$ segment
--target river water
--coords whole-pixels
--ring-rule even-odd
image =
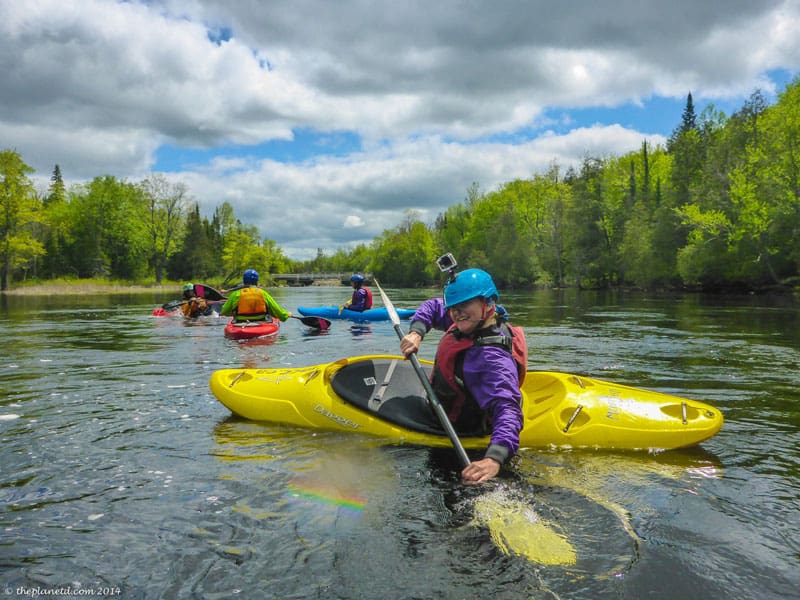
[[[237,343],[223,338],[224,319],[184,320],[151,316],[152,308],[174,298],[161,295],[110,296],[0,297],[0,585],[5,597],[234,598],[587,598],[780,599],[800,596],[800,306],[793,297],[672,295],[539,291],[504,294],[502,300],[528,336],[531,369],[560,370],[690,397],[719,407],[726,418],[721,433],[697,447],[658,454],[528,449],[521,452],[501,479],[479,489],[461,486],[452,450],[385,445],[365,437],[285,428],[237,420],[209,393],[208,378],[216,368],[302,366],[354,355],[398,352],[398,338],[388,322],[362,325],[336,320],[329,332],[317,334],[290,318],[274,343]],[[577,552],[575,565],[544,565],[504,554],[474,517],[475,498],[496,490],[513,497],[556,526]],[[342,302],[348,288],[274,288],[274,296],[286,309]],[[426,290],[387,290],[398,307],[413,307],[427,296]],[[425,341],[421,356],[433,358],[435,338]]]

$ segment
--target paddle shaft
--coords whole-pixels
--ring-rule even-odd
[[[420,363],[416,353],[411,353],[409,358],[425,390],[428,400],[442,427],[447,434],[463,467],[467,467],[471,462],[461,442],[431,385]],[[400,340],[404,337],[399,317],[392,303],[381,287],[377,280],[374,281],[380,293],[382,300],[393,323],[394,328]]]
[[[419,378],[422,383],[428,397],[429,403],[436,414],[442,426],[452,443],[460,461],[463,467],[467,467],[471,462],[447,415],[437,397],[420,363],[416,353],[411,353],[409,358]],[[401,326],[395,323],[394,328],[401,340],[404,336]]]
[[[192,301],[190,300],[183,300],[181,301],[172,301],[164,304],[162,307],[165,310],[174,310]]]

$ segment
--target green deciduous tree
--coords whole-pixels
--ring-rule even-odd
[[[571,232],[567,239],[567,252],[568,268],[578,287],[604,287],[616,281],[616,272],[610,225],[610,216],[604,212],[603,164],[601,160],[587,157],[583,162],[580,172],[568,171],[564,181],[572,188],[573,200],[569,207],[566,218],[571,225]]]
[[[144,224],[147,234],[149,259],[157,283],[161,283],[170,256],[176,252],[185,221],[184,216],[189,200],[186,186],[182,183],[170,183],[163,174],[156,173],[143,180],[140,185],[145,205],[146,215],[146,220]]]
[[[41,223],[44,217],[41,202],[28,175],[33,172],[32,168],[23,162],[22,158],[15,150],[0,151],[0,290],[8,290],[8,280],[16,271],[25,267],[31,261],[45,252],[42,242],[34,238],[33,231],[34,225]]]
[[[406,211],[404,222],[393,230],[387,230],[373,242],[373,257],[369,267],[378,280],[398,286],[414,286],[422,283],[434,281],[436,251],[433,237],[429,229],[419,219],[416,212]]]
[[[70,190],[68,246],[67,250],[78,277],[106,277],[132,279],[145,276],[148,270],[149,244],[146,222],[146,202],[139,186],[119,180],[112,176],[102,176]]]
[[[520,228],[521,240],[536,259],[530,265],[527,284],[535,280],[534,268],[538,267],[548,274],[551,284],[558,286],[564,285],[566,278],[567,246],[567,229],[565,220],[572,202],[572,191],[568,184],[561,180],[559,166],[555,163],[550,166],[545,174],[539,174],[524,182],[516,182],[514,193],[515,198],[514,205]]]
[[[239,225],[228,231],[225,240],[222,255],[222,263],[225,273],[236,273],[240,278],[246,269],[254,269],[259,272],[261,285],[272,283],[269,274],[287,272],[289,261],[274,241],[267,239],[261,240],[257,228],[252,226]]]

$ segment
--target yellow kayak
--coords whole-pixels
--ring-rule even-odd
[[[209,381],[214,396],[234,414],[250,420],[278,423],[300,427],[378,436],[395,442],[446,447],[450,442],[427,403],[424,389],[410,362],[398,356],[375,355],[347,358],[329,363],[297,368],[225,369],[214,372]],[[720,411],[704,403],[672,395],[559,372],[529,371],[522,386],[524,424],[520,439],[520,447],[582,447],[602,449],[659,450],[695,445],[715,435],[724,423]],[[465,448],[485,448],[489,438],[472,432],[458,432]],[[421,361],[427,370],[433,365],[428,361]]]

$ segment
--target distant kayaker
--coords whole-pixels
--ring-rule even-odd
[[[364,277],[359,274],[353,274],[350,279],[354,290],[351,299],[345,302],[343,307],[347,309],[360,312],[372,308],[373,304],[372,291],[364,283]]]
[[[221,315],[232,316],[236,322],[265,320],[270,316],[285,321],[293,315],[278,304],[268,292],[258,286],[259,274],[253,269],[247,269],[243,275],[243,287],[231,292],[221,310]]]
[[[184,315],[189,318],[195,318],[205,314],[208,310],[208,306],[206,300],[203,298],[197,297],[194,284],[188,283],[183,286],[181,309]]]
[[[444,288],[444,298],[433,298],[422,303],[412,318],[409,331],[401,340],[400,348],[405,356],[417,352],[425,335],[431,328],[446,331],[437,348],[432,385],[456,432],[490,434],[490,443],[482,459],[471,462],[461,473],[465,481],[475,483],[489,480],[497,475],[502,465],[516,453],[519,447],[519,437],[523,422],[520,386],[527,370],[527,347],[523,329],[508,325],[506,311],[497,305],[499,294],[491,276],[481,269],[468,269],[454,275]]]

